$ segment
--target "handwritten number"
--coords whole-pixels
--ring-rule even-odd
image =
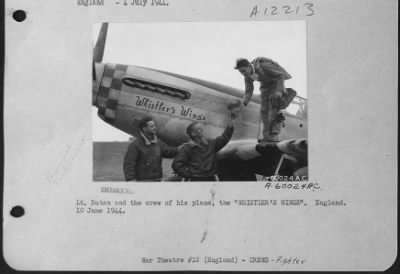
[[[304,5],[306,6],[309,11],[310,12],[311,12],[310,14],[306,14],[306,16],[310,16],[314,15],[313,5],[314,6],[312,3],[305,3]]]
[[[297,15],[304,9],[305,16],[313,16],[315,13],[315,8],[313,3],[304,3],[303,6],[294,6],[288,5],[278,6],[273,6],[264,8],[264,10],[258,10],[258,6],[254,6],[254,7],[250,15],[250,17],[256,16],[259,12],[263,12],[264,15],[270,15],[289,14],[293,13]]]
[[[282,7],[284,8],[282,9],[285,9],[285,13],[288,14],[292,13],[294,11],[291,11],[291,7],[287,5]]]

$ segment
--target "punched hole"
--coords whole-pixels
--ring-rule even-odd
[[[11,216],[18,218],[24,215],[24,208],[21,206],[14,206],[11,210],[10,212]]]
[[[20,22],[24,21],[26,18],[26,12],[22,10],[17,10],[15,11],[14,11],[12,16],[15,21]]]

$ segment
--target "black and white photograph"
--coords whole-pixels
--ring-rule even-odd
[[[283,272],[346,271],[394,271],[398,258],[398,0],[287,0],[283,1],[257,0],[30,0],[5,0],[4,99],[4,151],[2,238],[4,273],[23,271],[279,271]]]
[[[142,182],[175,181],[183,182],[198,181],[306,181],[308,177],[307,148],[307,114],[306,25],[304,21],[284,21],[280,22],[195,22],[173,23],[109,23],[95,24],[93,28],[94,49],[93,54],[93,181],[129,181]]]

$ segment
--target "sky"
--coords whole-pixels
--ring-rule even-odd
[[[243,57],[251,60],[261,56],[270,58],[277,62],[292,75],[292,79],[285,81],[285,86],[294,88],[300,96],[307,97],[306,90],[306,25],[304,21],[237,21],[233,22],[182,22],[126,23],[110,23],[109,25],[103,63],[118,63],[128,65],[134,65],[163,70],[219,83],[244,90],[244,84],[243,77],[233,68],[238,57]],[[92,114],[93,141],[127,141],[130,136],[106,123],[97,117],[97,108],[93,107]],[[101,24],[94,24],[93,29],[93,46],[95,45]],[[255,84],[255,94],[259,93],[257,84]]]

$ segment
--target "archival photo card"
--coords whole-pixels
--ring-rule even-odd
[[[60,271],[382,271],[393,268],[397,259],[398,185],[397,179],[398,95],[398,5],[396,0],[301,1],[221,0],[95,0],[91,1],[7,0],[5,4],[4,150],[2,249],[5,267],[9,270]]]
[[[307,181],[307,136],[306,21],[217,22],[109,23],[95,24],[93,29],[94,50],[93,55],[93,181],[141,181],[145,182],[168,181],[182,182],[197,181],[255,181],[259,180],[298,181]],[[247,33],[248,39],[241,38],[243,33]]]

